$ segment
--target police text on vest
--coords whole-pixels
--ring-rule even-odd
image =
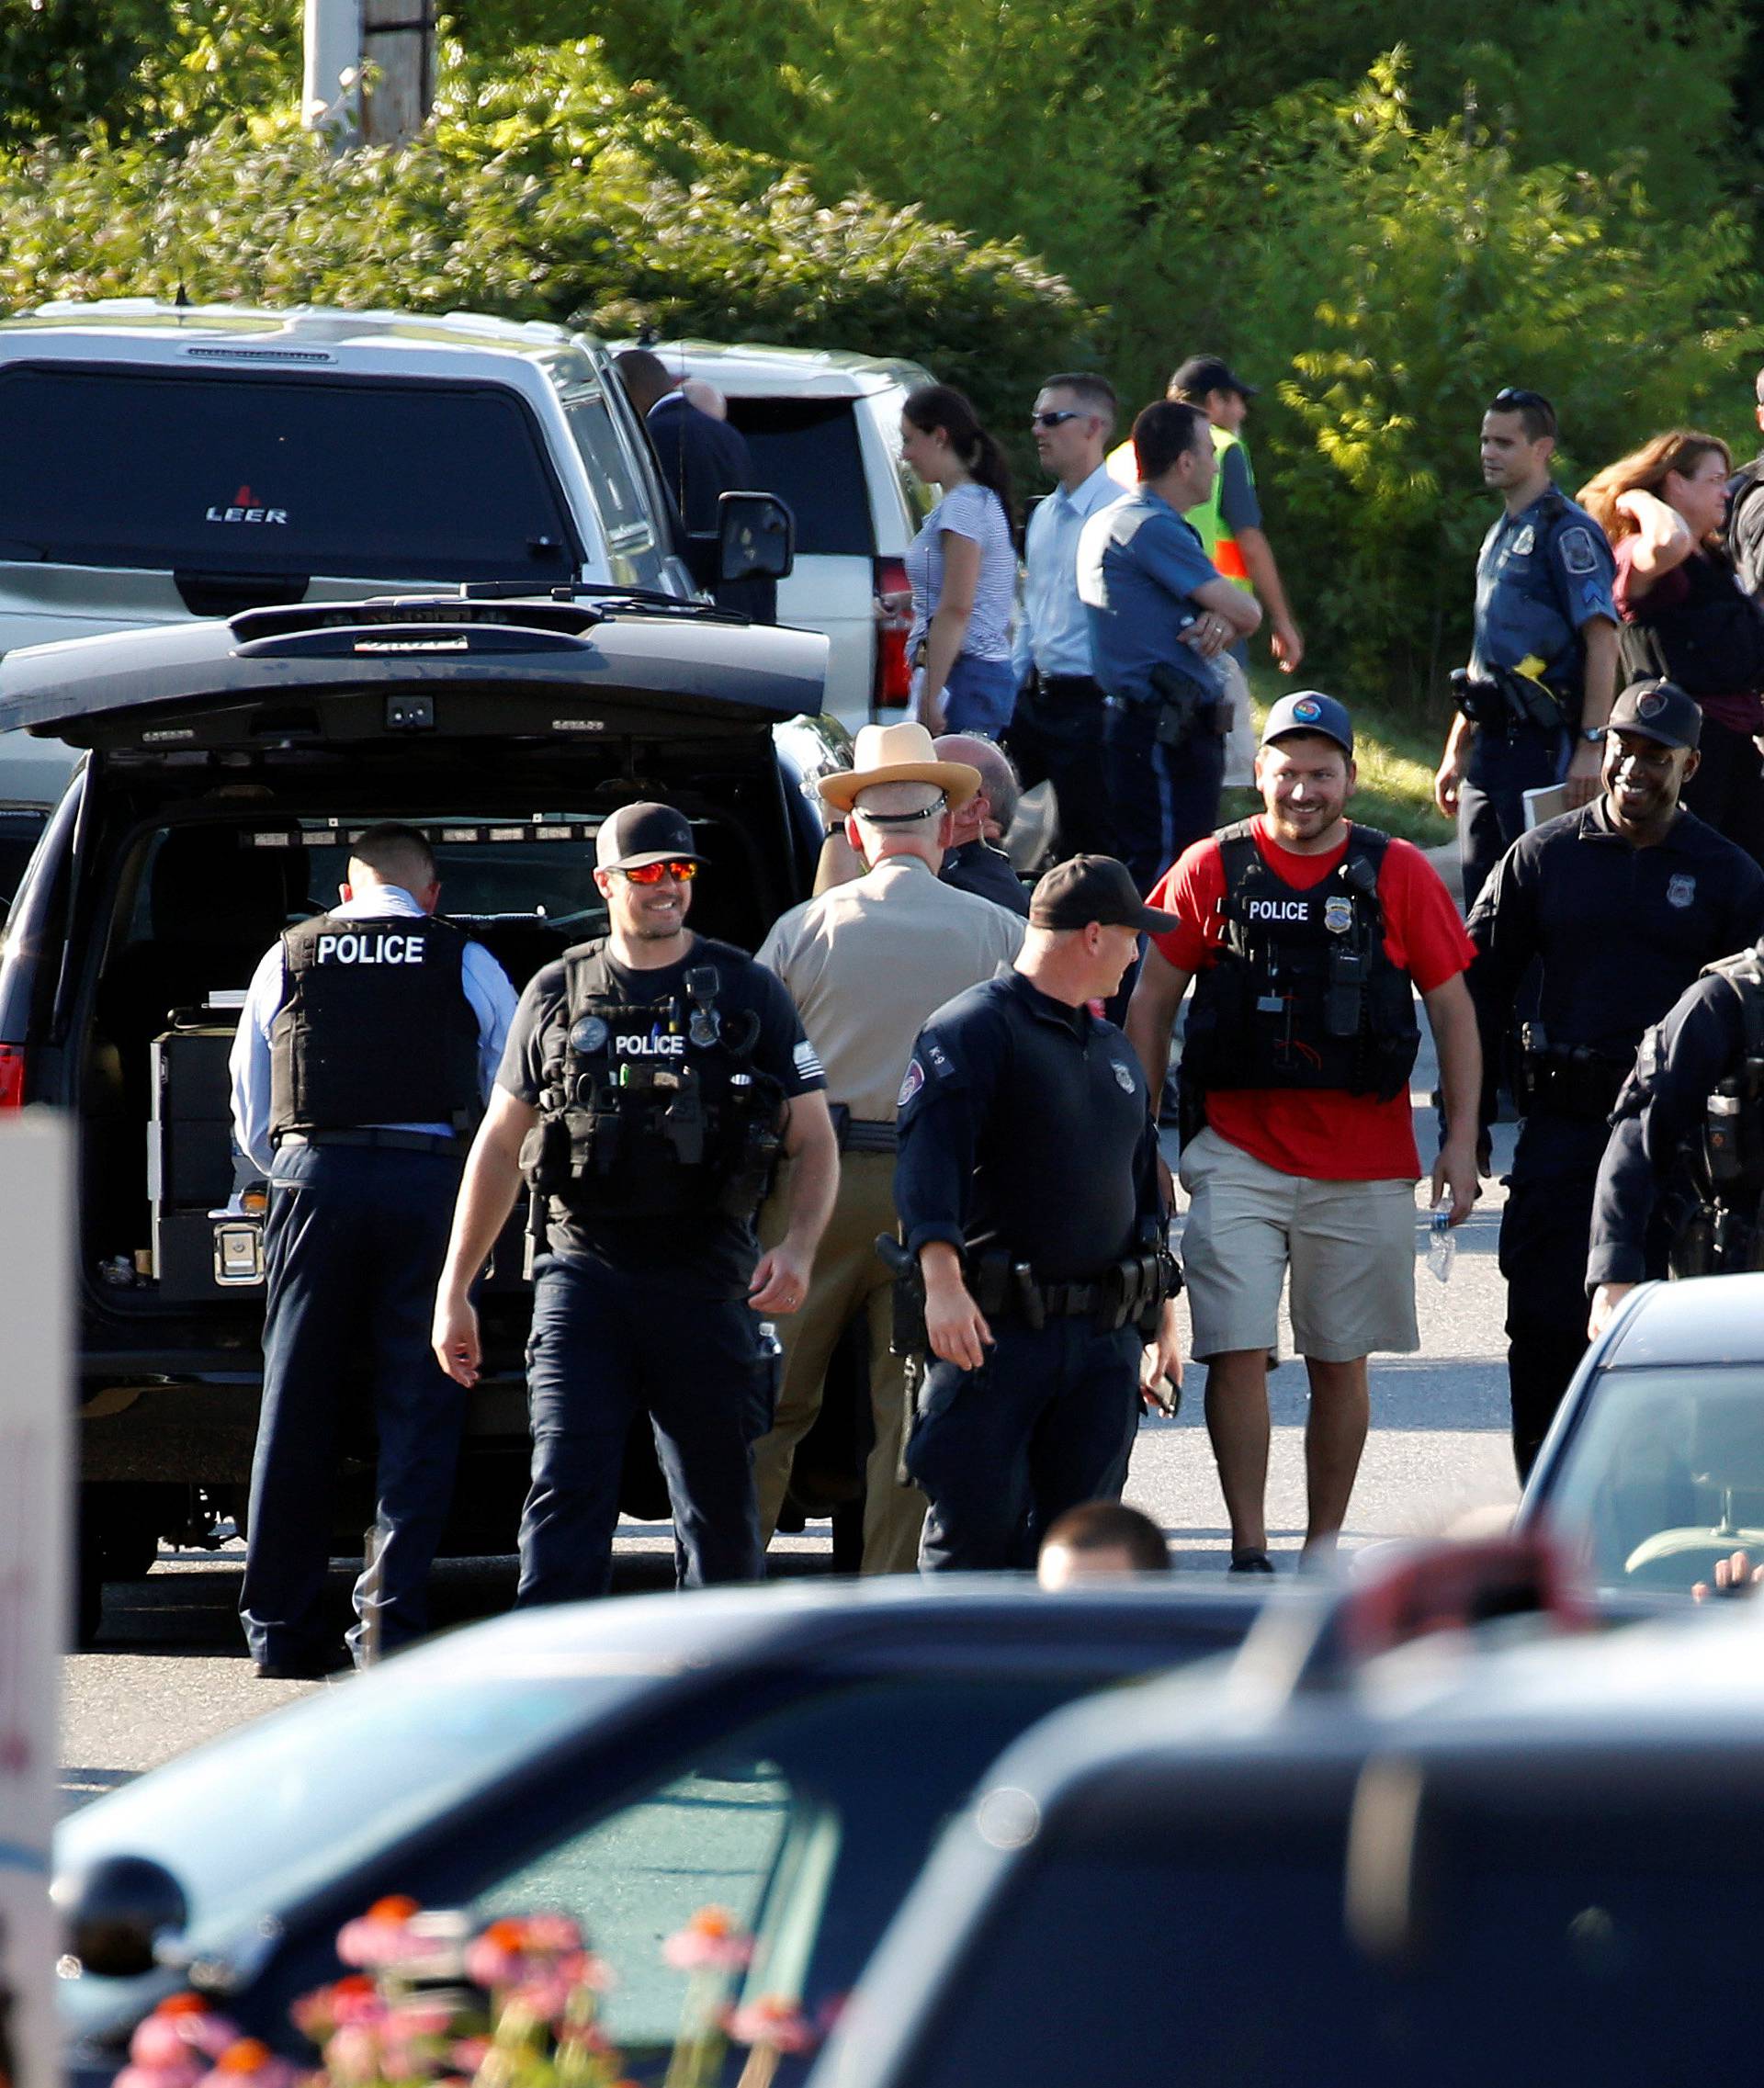
[[[315,961],[320,964],[421,964],[424,960],[425,936],[394,931],[380,931],[371,934],[350,932],[321,934],[318,940]]]

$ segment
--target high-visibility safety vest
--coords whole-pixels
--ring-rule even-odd
[[[1224,520],[1221,510],[1225,454],[1233,447],[1242,448],[1241,438],[1215,425],[1210,428],[1217,464],[1212,494],[1204,504],[1187,512],[1185,518],[1201,536],[1204,550],[1221,575],[1249,592],[1254,592],[1238,539]],[[1104,464],[1112,478],[1132,491],[1138,483],[1135,452],[1130,439],[1110,453]],[[1250,468],[1248,450],[1243,451],[1246,469]]]

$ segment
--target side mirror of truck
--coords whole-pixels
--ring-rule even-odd
[[[184,1890],[173,1874],[154,1859],[121,1854],[106,1857],[54,1879],[50,1896],[63,1923],[68,1950],[87,1972],[105,1977],[130,1979],[153,1969],[158,1941],[182,1932],[188,1916]]]
[[[719,496],[717,578],[719,582],[786,578],[792,570],[794,560],[794,515],[786,502],[772,493],[733,491]]]

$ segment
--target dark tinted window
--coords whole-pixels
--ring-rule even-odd
[[[212,372],[167,374],[21,367],[0,372],[0,558],[168,570],[413,579],[561,581],[574,576],[578,562],[560,493],[545,461],[539,431],[518,399],[491,388]]]
[[[792,507],[797,527],[796,547],[799,555],[873,555],[876,543],[853,401],[762,398],[729,398],[729,420],[747,439],[753,459],[757,485],[780,496]]]
[[[1070,2088],[1073,2081],[1163,2083],[1163,2088],[1242,2088],[1250,2082],[1383,2088],[1558,2088],[1566,2082],[1599,2082],[1602,2088],[1657,2088],[1747,2066],[1756,2054],[1757,1901],[1756,1831],[1710,1805],[1705,1830],[1658,1820],[1623,1829],[1619,1816],[1566,1818],[1471,1847],[1423,1899],[1430,1918],[1407,1962],[1372,1961],[1346,1933],[1341,1835],[1306,1832],[1283,1819],[1278,1837],[1235,1821],[1228,1838],[1197,1823],[1159,1856],[1158,1825],[1131,1846],[1053,1851],[1012,1885],[994,1924],[972,1948],[927,2043],[905,2074],[916,2088],[967,2088],[983,2080],[1025,2088]]]

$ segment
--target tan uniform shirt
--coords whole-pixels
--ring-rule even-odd
[[[857,1120],[893,1122],[899,1093],[918,1033],[944,1002],[1012,964],[1023,940],[1024,922],[994,903],[944,885],[922,860],[891,856],[857,880],[841,885],[791,909],[772,927],[756,957],[784,981],[827,1074],[829,1101],[844,1104]]]

